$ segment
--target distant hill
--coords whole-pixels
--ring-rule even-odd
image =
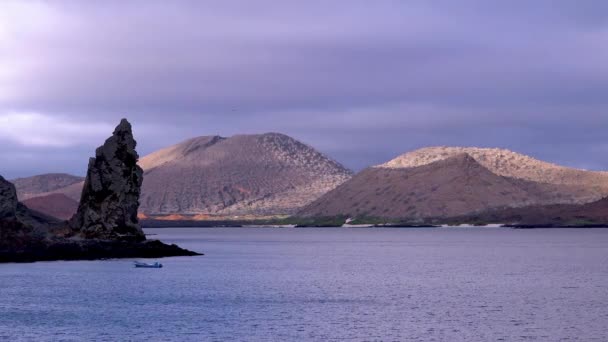
[[[78,206],[78,202],[71,198],[61,193],[55,193],[37,197],[29,198],[21,202],[30,209],[34,210],[59,219],[66,220],[72,217],[76,213]]]
[[[429,219],[444,218],[486,211],[494,208],[517,207],[562,203],[583,203],[593,201],[608,195],[608,173],[571,169],[544,162],[506,150],[494,149],[437,147],[423,149],[407,153],[384,164],[366,169],[301,210],[297,216],[312,217],[325,217],[338,216],[386,218],[419,221]]]
[[[238,135],[231,137],[207,136],[190,139],[176,145],[165,148],[141,158],[139,164],[145,171],[139,211],[146,215],[193,215],[258,216],[290,214],[352,177],[350,171],[312,148],[286,135],[275,133],[253,135]],[[43,175],[17,180],[16,186],[25,199],[57,192],[78,201],[82,190],[83,178],[67,175],[61,184],[57,175]]]
[[[505,149],[493,148],[461,147],[443,147],[428,147],[409,152],[378,166],[386,168],[404,168],[421,166],[459,154],[465,153],[471,156],[479,163],[493,173],[498,175],[542,183],[562,185],[571,185],[577,188],[584,188],[583,192],[578,192],[573,198],[576,203],[585,203],[598,200],[608,195],[608,172],[602,171],[592,171],[570,168],[546,162]]]
[[[44,196],[52,193],[61,192],[76,200],[80,199],[80,192],[82,188],[83,177],[80,177],[62,173],[51,173],[25,178],[18,178],[11,181],[16,187],[19,200],[22,201],[34,197]]]
[[[556,204],[582,204],[597,201],[608,196],[608,172],[587,171],[559,166],[503,149],[463,147],[429,147],[406,153],[386,163],[368,168],[351,178],[350,171],[310,147],[282,134],[269,133],[256,135],[237,135],[229,138],[210,136],[194,138],[158,151],[140,159],[140,164],[145,171],[140,210],[150,217],[158,216],[185,215],[189,217],[207,217],[238,216],[239,219],[297,214],[304,217],[333,216],[373,217],[414,220],[450,218],[518,208],[533,208]],[[82,177],[54,174],[16,180],[19,195],[28,198],[56,193],[63,194],[75,200],[79,199],[82,186]]]
[[[140,160],[140,164],[145,171],[140,210],[146,214],[173,214],[264,215],[291,214],[301,207],[311,202],[350,178],[351,172],[339,164],[308,146],[286,135],[275,133],[254,135],[238,135],[228,138],[212,136],[194,138],[150,154]]]

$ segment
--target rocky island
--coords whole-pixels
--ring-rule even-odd
[[[109,138],[96,151],[95,157],[90,159],[82,195],[76,214],[69,221],[61,221],[27,208],[18,201],[15,186],[0,176],[0,262],[28,262],[46,260],[86,260],[110,258],[185,256],[202,255],[181,248],[176,245],[168,245],[156,240],[147,240],[138,221],[137,214],[144,171],[136,164],[139,157],[135,149],[136,145],[129,122],[124,118]]]

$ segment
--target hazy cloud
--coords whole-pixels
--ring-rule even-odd
[[[81,127],[92,139],[107,135],[120,117],[127,116],[133,121],[142,154],[192,136],[280,131],[295,136],[355,169],[380,162],[413,148],[430,145],[469,145],[505,147],[567,165],[599,169],[608,169],[608,161],[602,158],[608,142],[603,129],[608,123],[608,3],[604,1],[440,1],[149,1],[8,1],[0,2],[0,115],[7,128],[0,128],[0,173],[25,174],[57,166],[50,156],[64,155],[63,171],[82,173],[87,158],[101,141],[90,142],[64,127]],[[23,115],[35,119],[28,124]]]
[[[63,148],[86,143],[94,139],[99,140],[108,135],[114,128],[110,125],[105,123],[93,122],[80,122],[71,118],[65,118],[34,113],[11,112],[6,114],[0,114],[0,140],[11,141],[26,147],[54,147]]]

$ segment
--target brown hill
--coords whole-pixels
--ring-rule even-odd
[[[298,215],[307,217],[316,216],[334,216],[343,215],[353,217],[375,217],[418,220],[429,218],[448,217],[500,207],[521,206],[551,202],[571,202],[584,195],[585,189],[579,186],[560,184],[544,184],[527,180],[497,175],[486,168],[466,153],[460,153],[420,166],[399,168],[395,167],[372,167],[361,172],[340,186],[304,208]]]
[[[34,197],[38,197],[47,195],[51,193],[61,192],[78,201],[79,200],[84,178],[67,174],[59,173],[50,173],[36,176],[16,179],[11,181],[16,187],[19,200],[22,201]]]
[[[82,191],[84,185],[84,181],[76,183],[75,183],[66,187],[58,189],[54,191],[47,193],[40,194],[40,196],[55,193],[59,193],[65,195],[70,198],[78,202],[79,202],[81,197]]]
[[[257,135],[238,135],[228,138],[216,136],[194,138],[156,152],[142,158],[139,163],[145,171],[140,210],[146,214],[167,214],[268,215],[289,214],[311,202],[348,179],[351,174],[349,170],[306,145],[285,135],[274,133]]]
[[[531,181],[542,183],[574,186],[574,189],[586,189],[569,194],[575,203],[586,203],[598,200],[608,195],[608,172],[589,171],[565,167],[535,159],[531,157],[508,150],[495,148],[457,147],[428,147],[406,153],[386,163],[378,166],[388,168],[405,168],[426,165],[436,161],[445,159],[458,154],[467,153],[483,166],[492,172],[498,175]]]
[[[32,197],[21,202],[29,208],[50,216],[63,220],[67,220],[75,214],[78,207],[78,202],[71,198],[61,193],[55,193],[37,197]]]

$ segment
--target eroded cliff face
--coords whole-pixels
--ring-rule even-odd
[[[17,210],[18,202],[15,186],[11,183],[7,181],[0,175],[0,219],[8,219],[15,218]]]
[[[18,250],[32,243],[32,241],[38,241],[45,237],[48,224],[45,219],[30,211],[23,205],[18,202],[15,186],[0,176],[0,250],[9,249],[14,250]]]
[[[77,213],[70,219],[69,224],[73,231],[74,235],[89,239],[104,239],[108,240],[119,239],[140,241],[145,240],[145,236],[138,222],[137,213],[143,177],[143,171],[137,164],[139,156],[135,150],[136,142],[133,137],[131,125],[126,119],[122,119],[111,137],[107,139],[103,145],[96,149],[96,157],[90,159],[83,191]]]

